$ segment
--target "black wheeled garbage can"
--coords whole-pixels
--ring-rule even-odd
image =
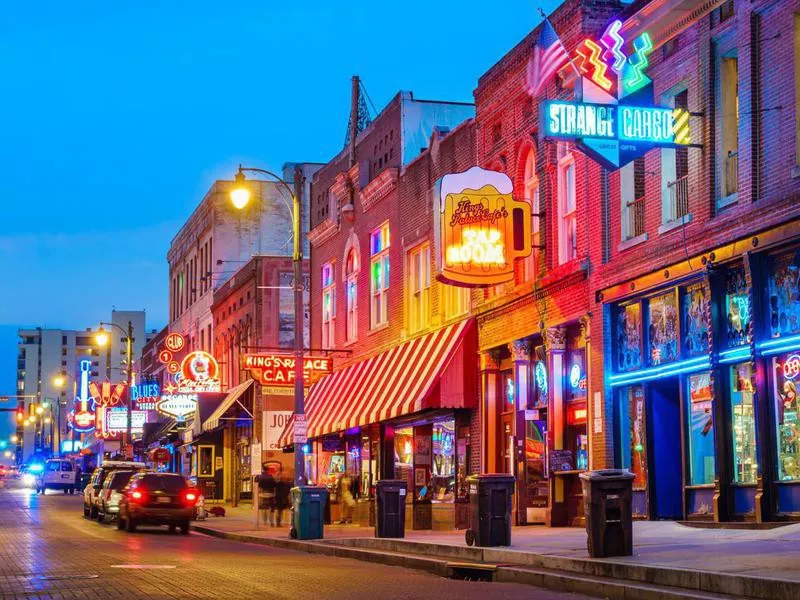
[[[633,555],[632,530],[632,484],[634,476],[630,471],[615,469],[609,469],[580,473],[583,491],[589,557],[596,558],[616,556],[629,556]]]
[[[511,523],[512,503],[515,479],[512,475],[500,474],[471,475],[467,480],[470,500],[470,528],[465,533],[466,543],[470,546],[474,545],[482,547],[511,545]]]
[[[292,525],[290,531],[290,537],[303,540],[312,539],[323,539],[323,522],[327,491],[326,487],[310,486],[298,486],[291,489],[292,507]]]
[[[375,522],[375,538],[404,538],[404,532],[407,484],[406,480],[381,480],[376,483],[376,493],[377,511]]]

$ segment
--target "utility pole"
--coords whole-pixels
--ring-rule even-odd
[[[126,444],[130,444],[131,452],[130,458],[133,459],[132,417],[132,397],[131,390],[133,365],[132,364],[132,340],[133,332],[132,321],[128,321],[126,344],[127,367],[126,371],[127,389],[128,398],[127,403]],[[127,458],[127,449],[125,453]]]
[[[294,215],[293,224],[294,229],[293,240],[294,292],[294,326],[295,386],[294,393],[295,435],[297,435],[297,427],[301,421],[305,429],[304,397],[304,305],[303,296],[304,286],[302,262],[303,262],[302,233],[302,223],[301,200],[304,184],[304,175],[300,166],[295,165],[294,175],[293,211]],[[295,485],[303,485],[307,483],[305,473],[305,461],[303,444],[295,444]]]

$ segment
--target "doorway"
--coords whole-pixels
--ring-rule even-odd
[[[682,434],[679,378],[673,377],[648,384],[647,422],[648,440],[648,449],[650,458],[649,481],[651,518],[659,520],[677,520],[683,517]]]

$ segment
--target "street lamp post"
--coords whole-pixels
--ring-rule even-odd
[[[109,337],[103,328],[106,325],[116,329],[126,336],[126,384],[128,393],[126,407],[126,432],[121,445],[125,456],[127,457],[126,444],[130,444],[131,448],[131,458],[133,458],[132,415],[132,400],[130,391],[132,382],[132,343],[133,329],[132,322],[128,321],[127,331],[115,323],[107,323],[101,322],[100,327],[95,337],[97,344],[102,347],[109,343]]]
[[[245,172],[253,172],[268,176],[287,190],[292,199],[291,207],[293,230],[294,312],[294,347],[295,367],[294,390],[294,407],[295,441],[300,421],[305,425],[304,397],[304,378],[303,367],[304,351],[303,286],[301,225],[302,217],[300,200],[304,181],[302,170],[299,166],[295,166],[294,177],[294,190],[279,176],[269,171],[260,168],[244,167],[240,165],[234,179],[235,185],[230,194],[233,205],[239,210],[244,209],[250,199],[250,191],[245,184]],[[303,444],[295,442],[294,446],[295,456],[295,485],[302,485],[306,484]]]

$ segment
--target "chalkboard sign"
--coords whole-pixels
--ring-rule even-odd
[[[574,470],[574,463],[573,452],[570,450],[549,450],[549,467],[551,472],[567,471]]]
[[[344,440],[337,435],[333,436],[327,436],[323,437],[322,442],[322,448],[324,452],[338,452],[344,450],[344,446],[343,442]]]

